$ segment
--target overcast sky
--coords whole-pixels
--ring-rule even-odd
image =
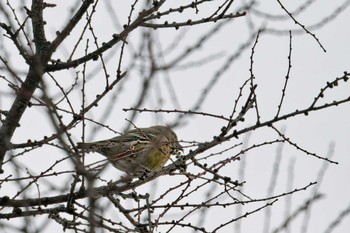
[[[327,82],[343,75],[344,70],[350,72],[350,8],[346,8],[350,1],[331,0],[313,1],[306,11],[294,17],[315,35],[319,42],[312,36],[306,33],[288,17],[275,0],[259,2],[254,9],[260,12],[264,12],[281,19],[266,18],[253,11],[243,17],[235,19],[220,29],[201,49],[179,65],[179,70],[168,73],[180,106],[174,106],[170,96],[164,97],[165,101],[161,108],[188,110],[192,107],[204,88],[221,68],[227,58],[248,40],[253,30],[264,29],[255,48],[253,71],[256,79],[258,100],[262,121],[270,119],[276,113],[288,67],[288,56],[290,41],[288,30],[292,30],[292,66],[284,104],[280,115],[308,107]],[[329,155],[340,164],[329,164],[323,179],[320,183],[319,192],[326,195],[312,207],[308,232],[323,232],[342,210],[350,206],[350,186],[348,180],[350,176],[350,102],[346,104],[279,122],[276,126],[301,147],[325,157]],[[238,58],[231,63],[228,69],[211,90],[200,111],[229,116],[240,87],[249,76],[251,45]],[[281,164],[274,195],[287,191],[288,167],[295,160],[293,189],[302,187],[317,180],[324,161],[303,153],[288,145],[284,145],[281,149]],[[266,197],[275,158],[279,147],[275,145],[252,151],[245,155],[246,169],[244,192],[256,198]],[[107,41],[119,29],[116,25],[125,23],[129,5],[121,6],[120,1],[104,0],[99,3],[94,24],[99,42]],[[121,110],[134,106],[136,89],[142,71],[130,73],[117,99],[112,112],[106,123],[115,130],[121,132],[126,124],[125,118],[130,117],[130,113]],[[197,116],[190,119],[175,131],[181,140],[202,142],[211,140],[213,135],[217,134],[225,122],[208,117]],[[169,61],[211,28],[215,27],[214,23],[179,30],[171,29],[157,30],[157,43],[165,49],[170,47],[179,34],[183,33],[183,38],[179,41],[178,48],[165,56],[164,63]],[[51,133],[53,128],[41,126],[47,115],[41,115],[35,110],[29,109],[25,114],[20,127],[16,132],[13,141],[17,143],[24,142],[29,138],[40,138]],[[58,8],[46,9],[45,16],[47,23],[46,28],[51,34],[48,39],[54,38],[55,32],[61,28],[70,14],[63,2],[56,2]],[[175,116],[170,114],[159,116],[149,113],[142,113],[134,123],[139,127],[172,122]],[[242,232],[263,232],[264,211],[242,220]],[[349,83],[342,83],[338,87],[328,91],[320,104],[348,97],[350,92]],[[284,216],[285,200],[283,199],[271,208],[272,216],[271,230],[278,226]],[[265,141],[276,137],[271,130],[258,130],[251,133],[248,140],[249,145]],[[7,95],[7,84],[0,80],[0,105],[4,110],[12,104],[12,98]],[[312,188],[292,196],[292,210],[296,209],[313,192]],[[65,49],[58,50],[56,58],[63,56],[70,50],[80,31],[75,31],[64,44]],[[88,140],[106,139],[115,135],[111,131],[101,130],[93,135],[87,135]],[[214,58],[212,62],[190,69],[182,69],[180,65],[187,65],[209,57]],[[225,172],[236,180],[241,163],[237,162]],[[116,66],[119,54],[108,61],[108,72],[115,76]],[[131,51],[138,42],[141,33],[132,32],[128,44]],[[350,220],[348,216],[334,232],[347,232],[350,227]],[[121,173],[109,166],[104,174],[107,180]],[[112,6],[119,20],[118,23],[112,21],[107,9]],[[247,121],[238,126],[238,129],[253,124],[254,114],[249,114]],[[291,232],[301,232],[302,215],[297,220]],[[24,64],[15,51],[10,60],[11,64]],[[173,20],[181,21],[191,16],[202,18],[192,13],[186,12]],[[220,223],[219,212],[213,212],[209,217],[210,221]],[[290,3],[286,6],[292,13],[303,1]],[[104,87],[96,75],[92,78],[96,89]],[[158,109],[156,99],[148,101],[145,107]],[[23,162],[37,160],[42,162],[42,154],[29,158],[24,158]],[[89,117],[99,120],[103,111],[96,110]],[[199,8],[201,15],[213,11],[208,3],[208,8]],[[131,62],[130,53],[126,52],[124,69]],[[61,78],[74,77],[74,72],[64,71]],[[39,163],[28,164],[33,170],[40,169]],[[87,99],[92,100],[96,94],[92,88]],[[234,224],[226,228],[221,232],[233,232]],[[161,87],[166,86],[166,81],[162,80],[158,82]],[[80,98],[77,94],[75,106],[79,106]],[[80,141],[79,132],[75,132],[75,140]],[[232,9],[239,9],[240,1],[234,1],[237,6]],[[337,17],[331,17],[336,10],[340,12]],[[6,46],[12,46],[11,42],[3,41]],[[1,189],[0,194],[4,196],[7,190]],[[44,156],[51,151],[47,152],[40,150]],[[241,142],[232,140],[232,145]],[[317,25],[321,22],[325,22],[324,26]],[[319,43],[326,49],[325,53]],[[87,69],[93,70],[93,65]]]

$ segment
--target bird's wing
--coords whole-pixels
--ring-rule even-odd
[[[95,151],[107,157],[113,157],[117,159],[126,157],[133,154],[138,154],[153,148],[162,146],[163,137],[160,138],[159,132],[152,128],[141,128],[137,129],[131,130],[124,134],[110,139],[88,143],[79,143],[78,148],[87,150],[88,151]]]

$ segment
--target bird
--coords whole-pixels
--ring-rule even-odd
[[[85,143],[78,143],[77,148],[87,152],[97,152],[105,156],[110,163],[116,168],[126,173],[128,177],[140,177],[150,172],[160,170],[170,158],[173,155],[178,154],[181,150],[183,153],[183,148],[180,144],[177,136],[173,130],[167,126],[158,125],[145,128],[138,128],[130,130],[119,136],[114,137],[110,139],[100,141]]]

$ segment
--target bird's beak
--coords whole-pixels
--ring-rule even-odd
[[[182,154],[184,152],[183,147],[178,143],[176,143],[172,149],[173,153],[175,154],[179,154],[179,151],[182,151]]]
[[[182,146],[178,143],[177,146],[177,150],[182,151],[183,154],[184,150]]]

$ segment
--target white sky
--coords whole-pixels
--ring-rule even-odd
[[[249,12],[246,17],[236,19],[224,27],[202,48],[183,63],[200,60],[214,54],[220,54],[221,58],[195,69],[188,69],[172,72],[168,75],[172,81],[182,110],[188,110],[193,104],[209,81],[225,60],[230,55],[249,37],[248,22],[253,21],[256,28],[264,26],[268,29],[283,30],[296,29],[292,38],[292,68],[282,113],[306,108],[327,82],[341,76],[344,71],[349,71],[350,52],[349,31],[350,7],[321,29],[310,30],[315,34],[327,51],[325,54],[312,36],[300,32],[300,28],[289,19],[279,22],[262,19]],[[280,129],[285,126],[286,135],[299,145],[310,151],[326,157],[331,142],[335,142],[333,159],[340,165],[330,164],[320,187],[320,192],[326,194],[324,198],[313,205],[308,232],[322,232],[338,214],[350,204],[350,186],[347,180],[350,176],[350,127],[349,123],[350,103],[304,116],[298,116],[275,125]],[[270,119],[276,112],[281,90],[288,66],[289,35],[280,36],[273,34],[261,34],[255,51],[254,64],[254,72],[258,86],[257,93],[262,120]],[[229,116],[240,85],[249,77],[250,49],[248,49],[230,68],[213,88],[200,111]],[[276,153],[276,146],[268,146],[262,149],[257,149],[246,155],[246,172],[244,192],[254,198],[266,197],[267,187],[269,183]],[[323,161],[302,153],[285,144],[282,150],[282,159],[275,194],[286,192],[287,168],[291,158],[295,159],[294,178],[294,188],[300,188],[316,180],[319,170],[323,165]],[[139,77],[143,73],[133,72],[128,75],[123,88],[115,104],[113,113],[106,123],[115,130],[122,131],[129,114],[121,109],[132,107],[135,101],[135,88],[139,83]],[[188,120],[186,125],[176,129],[179,138],[185,141],[210,141],[225,123],[208,117],[197,116]],[[40,138],[53,132],[51,126],[43,126],[42,123],[46,117],[34,109],[28,109],[21,122],[21,127],[14,134],[13,142],[23,142],[30,138]],[[296,16],[296,19],[308,28],[329,15],[340,5],[348,1],[320,0],[314,2],[306,12]],[[101,2],[93,22],[100,43],[111,38],[112,34],[118,32],[106,15],[106,5]],[[45,15],[47,22],[46,30],[53,34],[47,39],[52,39],[55,31],[60,29],[69,14],[63,2],[56,3],[57,9],[48,9]],[[189,45],[193,44],[207,29],[216,25],[211,24],[187,28],[186,33],[178,48],[164,60],[169,61]],[[241,221],[242,232],[262,232],[264,217],[264,210]],[[350,90],[349,83],[340,83],[340,86],[327,92],[322,102],[329,102],[349,96]],[[22,158],[33,170],[46,168],[41,158],[57,152],[53,148],[46,150],[38,150],[43,154]],[[161,123],[171,122],[174,115],[163,115],[164,121],[155,120],[155,115],[150,113],[142,113],[135,123],[140,127]],[[165,49],[179,33],[185,33],[184,30],[165,29],[157,31],[159,41]],[[284,215],[285,197],[272,207],[272,217],[271,230],[278,226]],[[256,9],[277,15],[285,15],[276,1],[261,1]],[[271,130],[256,130],[250,137],[249,144],[261,142],[275,137]],[[312,188],[304,192],[300,192],[292,196],[292,212],[310,195]],[[125,23],[128,8],[113,1],[109,1],[115,8],[121,24]],[[88,100],[93,99],[104,83],[99,81],[98,75],[93,78]],[[210,225],[219,225],[221,209],[212,212],[205,221]],[[101,130],[95,135],[88,135],[89,140],[105,139],[113,136],[112,132]],[[237,162],[224,171],[234,179],[241,164]],[[333,232],[346,232],[350,227],[349,217]],[[108,70],[114,78],[118,54],[108,64]],[[163,177],[158,181],[158,186],[165,185],[164,181],[172,184],[179,181],[174,177]],[[75,30],[65,44],[68,51],[79,32]],[[130,47],[136,45],[140,34],[134,31],[130,36]],[[4,109],[12,103],[8,98],[1,94],[0,106]],[[109,167],[104,174],[107,180],[114,178],[117,171]],[[291,232],[301,232],[302,217],[300,215]],[[99,120],[103,111],[96,109],[89,117]],[[62,79],[73,80],[74,72],[64,72]],[[168,109],[176,108],[170,103],[168,98],[162,107]],[[145,107],[159,109],[155,101],[150,101]],[[232,232],[234,228],[234,223],[225,228],[220,232]],[[208,8],[200,8],[200,15],[212,11],[208,3]],[[15,56],[9,60],[13,64],[24,62]],[[180,20],[186,19],[195,14],[184,12]],[[80,141],[79,135],[80,130],[74,130],[76,141]],[[249,119],[237,128],[253,124]],[[77,93],[75,105],[79,109],[80,98]],[[8,90],[3,81],[0,86],[0,91]],[[65,50],[60,50],[55,58],[61,57]],[[125,69],[130,58],[126,52]],[[166,81],[160,79],[159,85],[164,87]],[[226,147],[241,142],[233,140]],[[1,189],[0,195],[5,195],[7,190]],[[297,1],[292,3],[298,5],[305,1]],[[296,7],[291,5],[287,7],[292,11]],[[248,205],[246,211],[253,209]],[[238,7],[241,1],[235,1]],[[107,103],[101,102],[102,107]],[[219,151],[214,149],[209,152]],[[151,186],[142,189],[146,190]]]

